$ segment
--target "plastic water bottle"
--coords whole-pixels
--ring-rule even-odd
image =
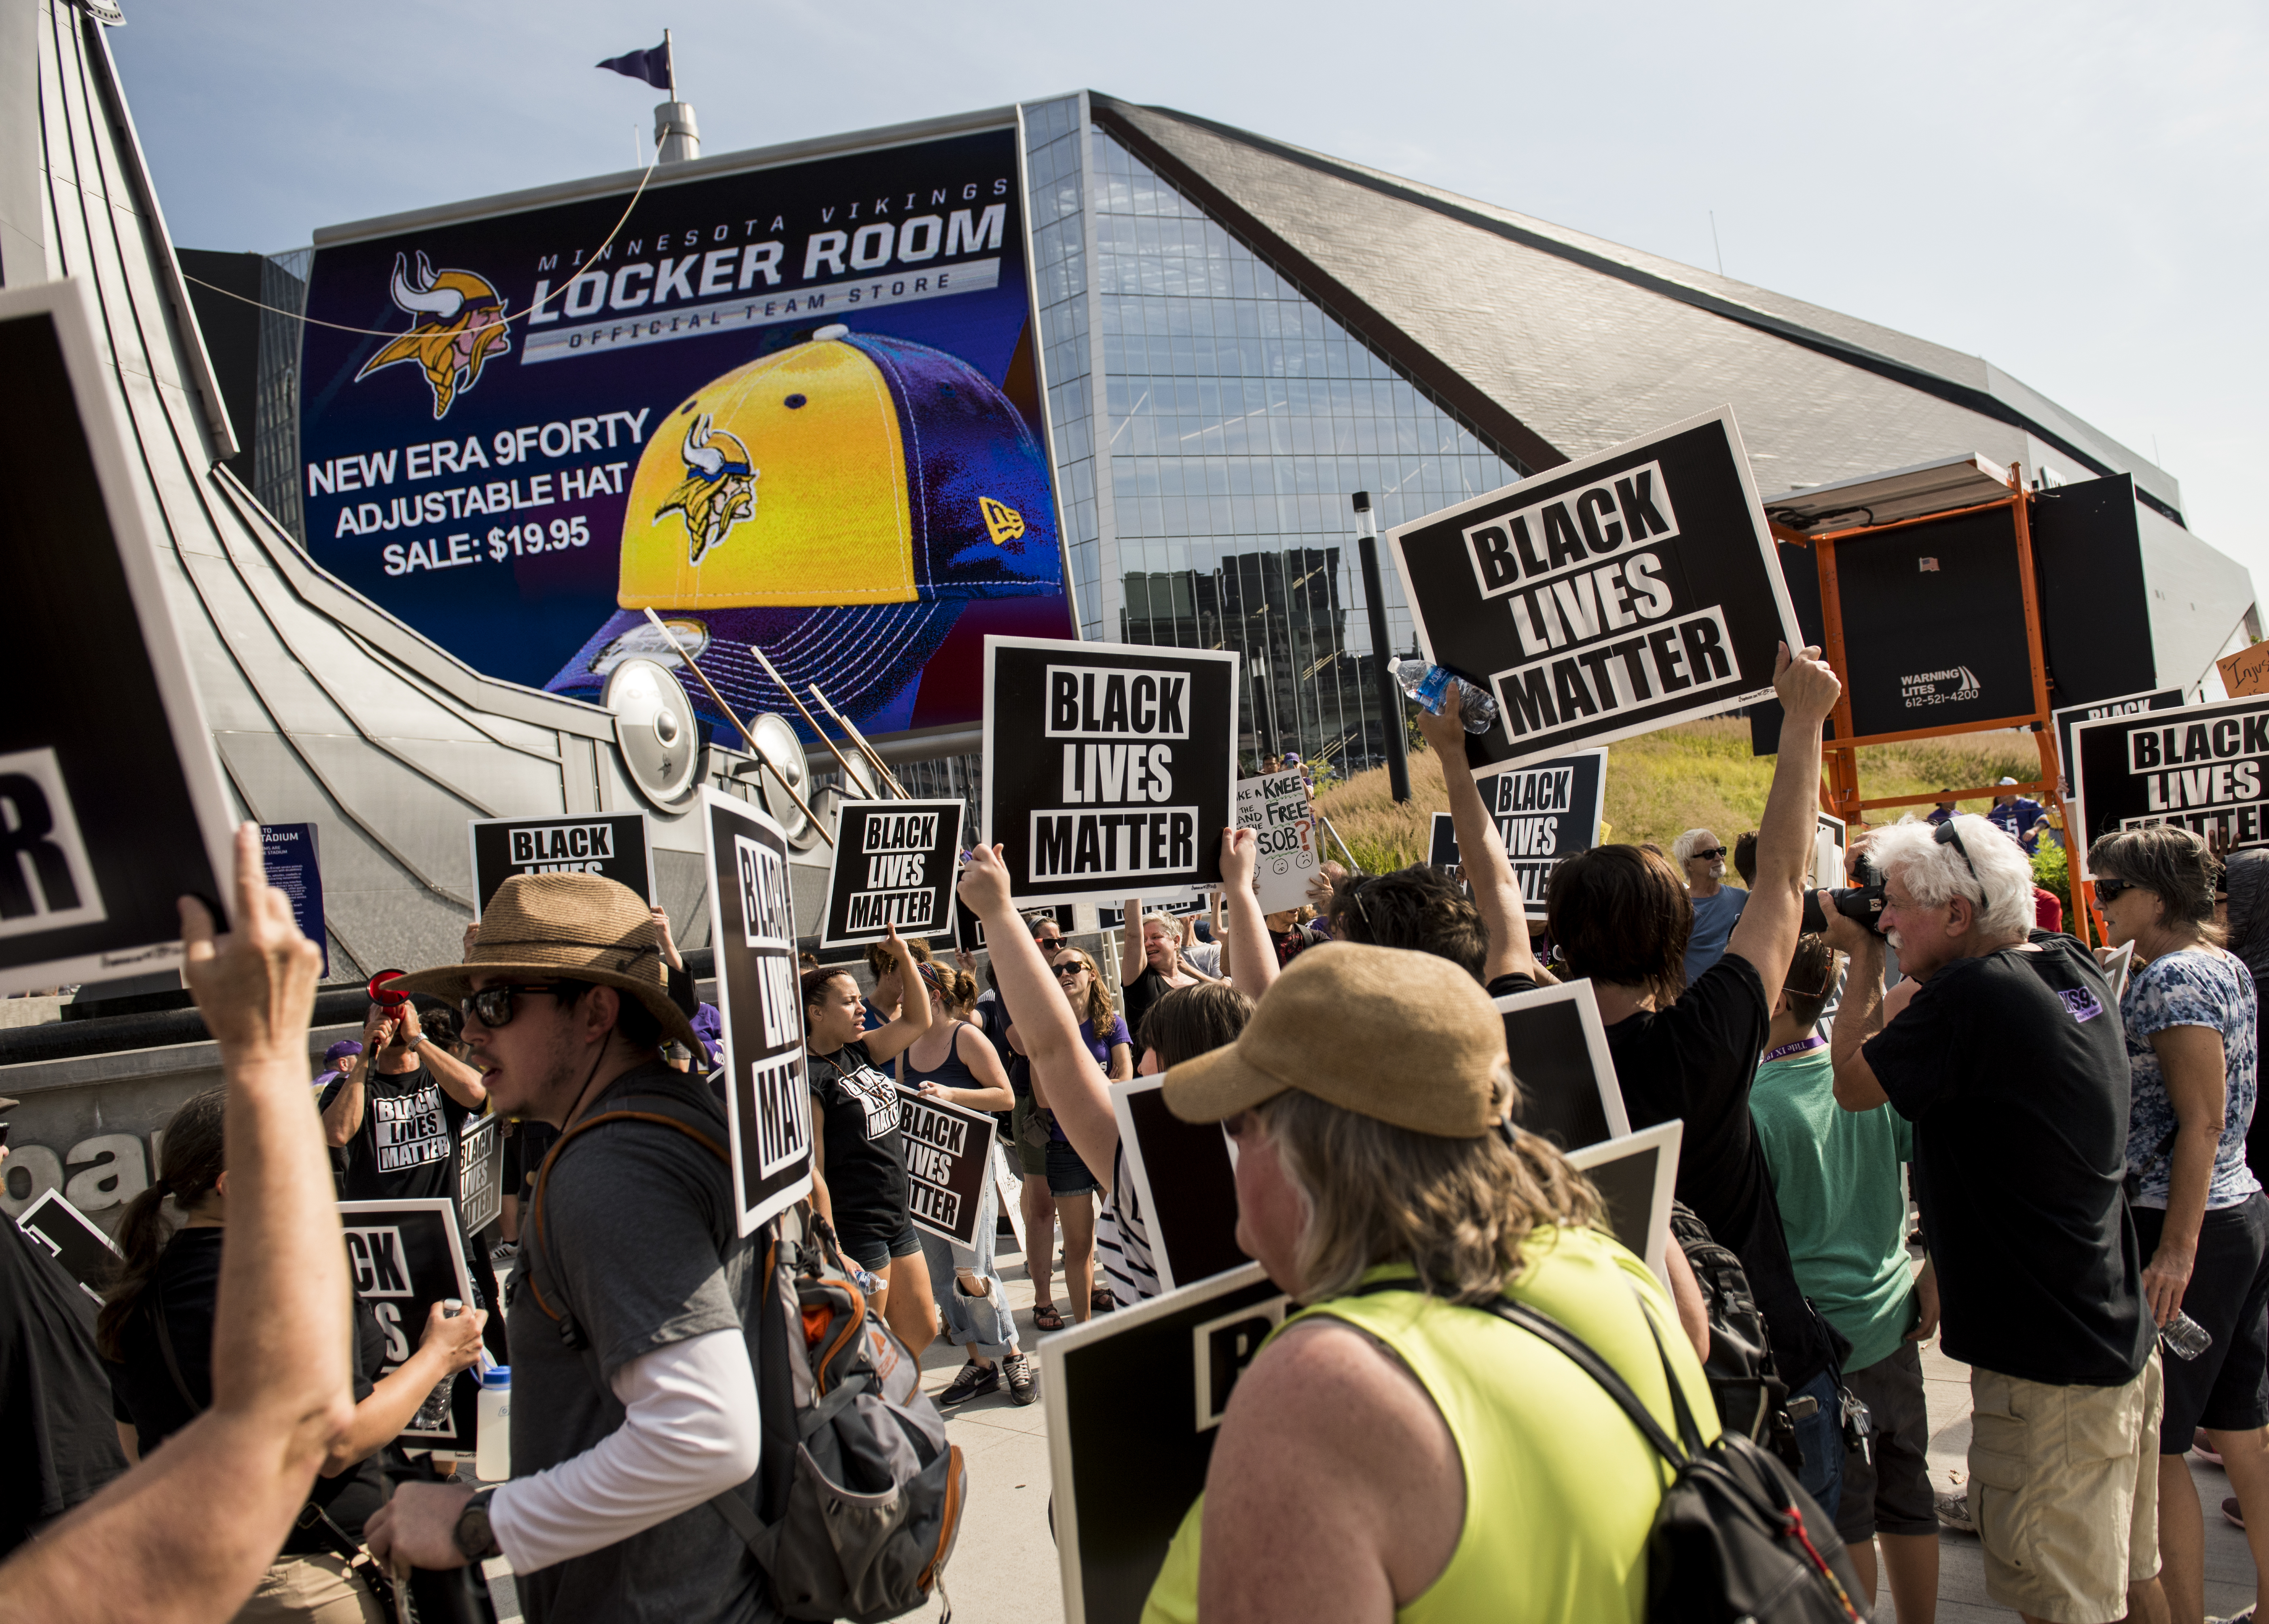
[[[477,1441],[475,1475],[484,1482],[499,1482],[511,1478],[510,1414],[511,1399],[511,1367],[498,1364],[484,1370],[481,1375],[477,1402]]]
[[[1478,687],[1442,667],[1411,659],[1397,659],[1392,664],[1393,675],[1407,695],[1431,714],[1441,714],[1449,688],[1454,683],[1460,695],[1461,723],[1467,733],[1485,733],[1497,719],[1497,707],[1494,699]]]
[[[2160,1332],[2161,1341],[2170,1353],[2185,1361],[2195,1359],[2212,1345],[2212,1334],[2184,1312],[2178,1310],[2177,1314]]]

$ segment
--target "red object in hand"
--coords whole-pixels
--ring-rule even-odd
[[[408,993],[393,990],[389,984],[403,977],[407,973],[396,968],[380,971],[371,978],[367,985],[368,995],[372,1001],[384,1008],[397,1008],[408,1002],[410,997]]]

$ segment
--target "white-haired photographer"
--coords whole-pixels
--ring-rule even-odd
[[[1913,1186],[1940,1285],[1946,1354],[1973,1367],[1970,1511],[1984,1547],[1988,1596],[2028,1618],[2165,1619],[2155,1521],[2162,1370],[2124,1192],[2131,1082],[2125,1038],[2111,989],[2093,957],[2072,937],[2031,929],[2032,870],[2021,848],[1986,818],[1962,814],[1935,826],[1911,820],[1874,832],[1867,846],[1886,886],[1881,924],[1908,979],[1882,994],[1883,938],[1829,907],[1829,940],[1852,956],[1833,1043],[1836,1099],[1848,1111],[1890,1104],[1914,1125]]]

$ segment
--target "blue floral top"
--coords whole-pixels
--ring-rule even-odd
[[[2225,1118],[2208,1190],[2208,1210],[2235,1207],[2261,1187],[2246,1162],[2246,1138],[2258,1100],[2257,1002],[2252,978],[2243,963],[2226,954],[2192,949],[2158,957],[2133,974],[2121,1003],[2132,1079],[2128,1165],[2140,1178],[2137,1205],[2163,1209],[2169,1203],[2171,1172],[2171,1138],[2178,1125],[2150,1035],[2177,1026],[2207,1026],[2221,1034],[2228,1078]]]

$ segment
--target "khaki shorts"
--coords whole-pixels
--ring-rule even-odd
[[[2109,1624],[2127,1615],[2127,1588],[2158,1573],[2157,1510],[2158,1437],[2163,1399],[2161,1357],[2155,1346],[2143,1371],[2120,1388],[2051,1385],[1973,1368],[1973,1434],[1969,1452],[1969,1507],[1984,1547],[1986,1594],[1995,1602],[2059,1624]]]
[[[326,1553],[279,1558],[270,1569],[231,1624],[385,1624],[386,1614],[360,1580],[351,1576],[344,1560]]]

